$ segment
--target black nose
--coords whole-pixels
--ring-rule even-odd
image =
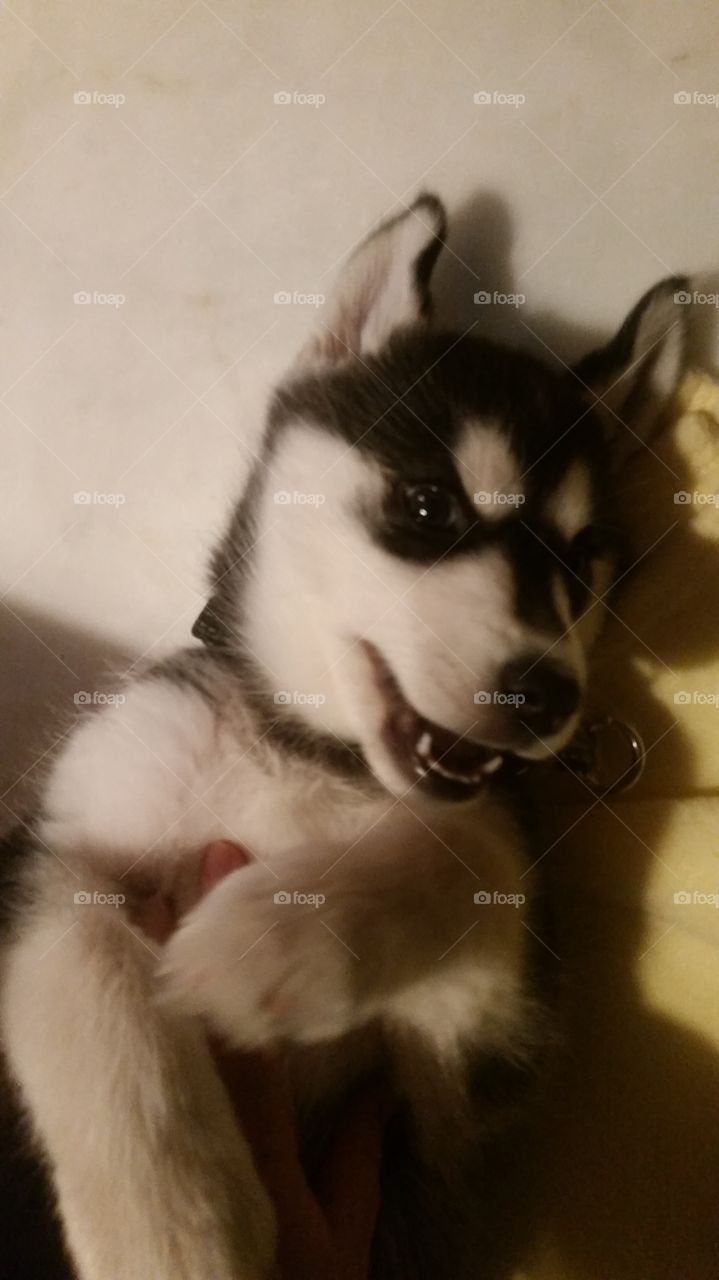
[[[541,737],[557,732],[578,707],[580,699],[580,690],[577,682],[567,671],[550,660],[529,655],[506,665],[502,673],[502,691],[508,703],[515,708],[517,719],[523,723],[534,733]]]

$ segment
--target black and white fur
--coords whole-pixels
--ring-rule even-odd
[[[204,1021],[239,1046],[287,1045],[301,1113],[316,1134],[356,1077],[380,1067],[393,1082],[400,1108],[406,1201],[390,1186],[377,1246],[376,1276],[461,1275],[462,1189],[487,1118],[477,1114],[476,1084],[484,1062],[525,1062],[544,1034],[542,1008],[532,981],[531,905],[475,904],[474,893],[527,895],[527,845],[512,798],[511,761],[542,759],[566,746],[579,720],[588,653],[615,565],[612,469],[668,404],[684,366],[683,309],[672,306],[679,280],[664,281],[642,299],[611,344],[567,375],[477,337],[433,330],[428,282],[445,234],[444,211],[436,198],[426,195],[363,242],[345,270],[324,324],[275,392],[260,456],[213,562],[213,592],[196,632],[206,642],[148,670],[125,688],[126,701],[82,718],[52,766],[27,853],[17,860],[15,910],[6,929],[1,994],[2,1038],[9,1068],[50,1171],[68,1247],[83,1280],[266,1280],[274,1274],[274,1213],[233,1120],[207,1048]],[[197,903],[195,889],[202,847],[228,835],[248,848],[255,860]],[[184,920],[161,954],[136,921],[138,902],[157,888],[174,897]],[[441,1247],[432,1252],[432,1211],[442,1186],[458,1215]],[[77,891],[126,895],[123,908],[75,902]],[[275,902],[279,893],[324,893],[322,908]],[[524,690],[526,711],[493,695]],[[424,1220],[422,1239],[406,1226],[414,1206]],[[275,498],[320,493],[321,505]]]

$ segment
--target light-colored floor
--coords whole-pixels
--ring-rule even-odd
[[[719,91],[715,67],[719,18],[710,0],[645,4],[632,0],[510,0],[506,3],[433,5],[427,0],[245,4],[232,0],[168,0],[160,4],[17,0],[0,6],[2,148],[0,152],[0,439],[0,585],[3,595],[5,778],[30,759],[18,752],[44,700],[84,690],[104,657],[159,649],[185,639],[202,597],[204,558],[261,427],[265,391],[319,313],[311,303],[279,304],[275,294],[325,295],[336,265],[373,222],[426,186],[443,194],[456,218],[438,284],[449,315],[567,359],[614,325],[635,296],[656,278],[679,269],[701,273],[707,289],[717,262],[718,110],[698,97]],[[697,306],[704,351],[713,351],[716,310]],[[522,305],[474,304],[479,291],[523,294]]]

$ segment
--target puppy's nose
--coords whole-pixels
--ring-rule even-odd
[[[514,707],[517,718],[539,737],[545,737],[558,731],[579,706],[580,690],[577,681],[566,669],[547,659],[537,659],[535,655],[528,655],[506,665],[502,673],[502,691]]]

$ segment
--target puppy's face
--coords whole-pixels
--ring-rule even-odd
[[[561,749],[571,738],[580,717],[589,647],[599,625],[599,602],[616,572],[617,542],[611,511],[611,479],[618,433],[633,434],[662,407],[680,376],[683,346],[671,282],[644,298],[607,351],[588,358],[575,374],[558,375],[529,357],[466,335],[434,333],[427,323],[429,276],[444,234],[442,207],[427,196],[402,217],[380,228],[351,261],[328,322],[275,398],[262,466],[269,475],[253,498],[253,570],[244,584],[241,620],[224,600],[224,622],[236,626],[288,696],[279,713],[297,718],[317,733],[335,735],[361,754],[382,784],[399,795],[414,787],[450,799],[470,799],[510,755],[536,760]]]

